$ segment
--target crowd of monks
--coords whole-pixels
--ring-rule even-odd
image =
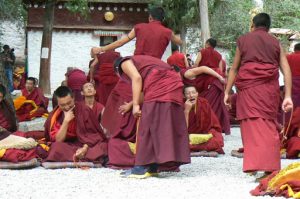
[[[288,158],[300,158],[300,44],[295,45],[295,53],[286,56],[278,40],[269,34],[270,16],[262,12],[253,18],[253,30],[238,39],[234,62],[229,72],[226,85],[226,64],[220,53],[215,50],[217,44],[216,40],[211,38],[206,41],[205,47],[199,51],[195,62],[192,66],[185,54],[179,52],[178,47],[181,43],[180,38],[162,24],[165,14],[162,8],[154,8],[149,11],[149,22],[135,25],[126,37],[102,47],[92,47],[91,52],[92,59],[89,65],[90,70],[88,75],[76,68],[69,68],[61,85],[55,91],[53,97],[53,111],[48,114],[48,100],[37,86],[37,80],[31,77],[27,79],[21,96],[14,100],[15,116],[12,108],[4,98],[6,94],[6,88],[0,84],[0,161],[20,162],[39,157],[43,162],[63,162],[84,161],[98,163],[110,168],[129,169],[121,173],[121,177],[130,177],[143,178],[155,176],[161,171],[179,171],[180,165],[191,163],[191,153],[201,151],[224,154],[224,144],[223,135],[230,135],[230,120],[240,124],[243,144],[244,161],[243,172],[253,172],[261,171],[269,173],[280,169],[280,151],[284,147]],[[17,131],[17,121],[28,121],[38,117],[46,117],[45,131],[24,133]],[[130,41],[136,37],[136,47],[133,56],[123,57],[113,50]],[[17,145],[19,140],[30,145],[32,138],[37,142],[30,148],[1,148],[1,143],[10,139]],[[285,89],[281,100],[278,80],[280,67],[285,77]],[[161,60],[162,56],[170,42],[172,42],[172,54],[165,62]],[[278,120],[279,111],[286,116],[284,121]],[[238,91],[235,95],[231,92],[234,83]]]

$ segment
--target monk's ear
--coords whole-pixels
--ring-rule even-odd
[[[81,95],[84,96],[83,90],[82,92],[81,90]]]

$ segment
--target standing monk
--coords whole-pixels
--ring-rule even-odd
[[[190,163],[190,155],[189,150],[187,129],[183,109],[183,100],[182,89],[183,85],[180,77],[170,66],[159,59],[144,55],[136,55],[138,56],[128,57],[118,60],[115,64],[115,70],[124,78],[128,78],[132,81],[133,107],[133,115],[137,117],[141,116],[137,134],[136,152],[135,163],[135,167],[124,174],[125,176],[130,177],[144,178],[152,176],[152,174],[157,172],[157,166],[178,166],[182,164]],[[142,111],[140,111],[140,103],[142,90],[144,94]]]
[[[173,65],[175,65],[181,68],[188,68],[189,66],[189,64],[185,55],[184,54],[179,52],[179,50],[178,45],[172,43],[172,55],[167,59],[167,63],[172,66]]]
[[[268,33],[271,24],[271,20],[269,15],[265,13],[261,13],[253,17],[254,31],[240,37],[237,41],[237,46],[234,61],[229,73],[228,81],[225,92],[224,103],[228,106],[230,106],[229,94],[234,82],[238,89],[237,102],[236,101],[237,113],[237,119],[240,120],[241,131],[244,149],[243,172],[249,172],[264,171],[266,174],[276,170],[280,170],[280,144],[279,135],[276,126],[277,115],[280,97],[278,77],[279,79],[279,65],[284,75],[285,83],[285,97],[282,104],[282,109],[286,112],[291,110],[293,106],[291,98],[291,74],[287,60],[278,40]]]
[[[222,148],[224,145],[224,143],[220,124],[215,114],[212,110],[207,100],[198,96],[198,92],[194,86],[185,86],[184,90],[184,94],[186,99],[184,112],[185,112],[186,123],[188,124],[188,130],[190,137],[190,147],[191,151],[214,151],[220,154],[225,154]],[[206,135],[201,140],[199,139],[201,135]]]
[[[230,134],[230,120],[228,112],[223,101],[224,95],[224,86],[217,80],[212,77],[206,76],[206,78],[201,80],[204,86],[202,88],[198,87],[196,88],[200,94],[200,96],[208,100],[213,110],[216,114],[221,124],[222,132],[226,134]],[[214,48],[216,47],[217,43],[216,39],[210,38],[205,42],[205,48],[200,51],[195,62],[194,67],[205,66],[210,67],[218,73],[224,75],[223,70],[223,65],[222,58],[221,54],[217,52]]]
[[[116,59],[120,57],[120,53],[113,51],[108,51],[104,53],[97,54],[93,62],[90,66],[90,81],[94,81],[95,83],[97,94],[97,99],[101,104],[105,105],[110,94],[112,90],[115,86],[117,83],[119,79],[115,73],[114,72],[113,68],[113,64]]]
[[[100,126],[98,118],[95,115],[94,111],[84,103],[75,103],[72,92],[69,87],[61,86],[55,91],[55,95],[57,98],[58,106],[51,114],[45,124],[45,135],[47,140],[52,142],[46,161],[54,161],[71,162],[75,159],[79,159],[84,161],[97,162],[104,164],[107,156],[107,140]]]
[[[129,33],[126,37],[122,37],[121,39],[114,42],[106,46],[102,47],[96,47],[92,48],[92,54],[97,54],[101,52],[104,52],[115,49],[122,46],[130,41],[136,37],[136,47],[134,53],[136,55],[147,55],[159,58],[160,59],[164,53],[166,48],[171,40],[173,42],[176,44],[180,44],[182,43],[181,39],[177,36],[169,29],[163,26],[162,22],[165,17],[165,13],[163,9],[164,8],[156,7],[149,10],[149,23],[142,23],[135,25],[133,29]]]
[[[36,85],[37,84],[36,79],[32,77],[28,77],[26,81],[25,87],[26,88],[21,90],[22,94],[20,97],[15,99],[14,102],[17,117],[19,121],[19,122],[31,120],[37,117],[43,117],[41,116],[47,117],[48,115],[48,111],[47,111],[49,99],[45,97],[41,89],[37,88]]]
[[[295,109],[296,107],[300,107],[300,43],[297,43],[294,47],[294,53],[288,55],[287,58],[288,62],[290,66],[292,77],[292,98],[294,105]]]

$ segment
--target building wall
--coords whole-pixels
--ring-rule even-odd
[[[66,73],[67,67],[76,67],[81,69],[88,73],[88,64],[90,60],[90,51],[91,47],[95,46],[99,46],[100,41],[100,37],[93,36],[92,32],[87,31],[83,32],[83,31],[78,32],[72,31],[55,31],[53,33],[52,44],[51,67],[50,81],[51,83],[51,92],[53,92],[61,83],[64,79],[64,74]],[[31,76],[39,78],[40,60],[40,54],[42,35],[42,31],[37,31],[30,30],[28,33],[28,54],[29,76]],[[133,54],[135,47],[135,39],[129,43],[116,50],[123,56],[128,56]],[[171,53],[171,49],[170,44],[163,58],[165,61]]]
[[[1,21],[0,26],[0,39],[1,47],[5,44],[9,45],[10,47],[15,49],[15,55],[16,55],[18,59],[24,59],[25,39],[25,33],[24,28],[16,23],[13,23],[9,21]],[[1,48],[1,52],[3,49]]]

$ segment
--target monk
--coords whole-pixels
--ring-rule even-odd
[[[36,84],[36,79],[32,77],[28,77],[26,81],[25,87],[26,88],[21,90],[22,94],[22,96],[14,100],[15,110],[16,108],[16,114],[19,121],[20,122],[24,121],[28,121],[38,117],[47,117],[48,113],[47,109],[48,107],[49,99],[45,97],[41,89],[40,89],[36,87],[37,83]]]
[[[132,101],[133,105],[132,112],[135,117],[141,117],[138,125],[137,136],[135,162],[135,166],[130,170],[123,173],[124,177],[129,177],[144,178],[153,176],[157,171],[158,166],[168,165],[169,166],[174,165],[178,166],[182,164],[190,163],[190,155],[188,141],[187,127],[185,121],[183,109],[183,100],[182,89],[183,85],[180,76],[167,64],[159,59],[145,55],[135,55],[137,56],[123,58],[116,61],[115,65],[115,69],[122,78],[130,79],[132,83]],[[144,94],[142,111],[140,110],[141,96],[142,90]]]
[[[189,66],[188,60],[187,59],[185,55],[185,54],[179,52],[179,50],[178,45],[172,43],[172,55],[167,59],[167,63],[172,66],[173,65],[175,65],[181,68],[188,68]]]
[[[220,154],[224,154],[222,147],[224,146],[224,142],[221,130],[220,124],[215,114],[212,110],[207,100],[198,96],[198,93],[195,87],[187,85],[184,89],[184,94],[186,99],[184,112],[185,114],[186,122],[188,125],[188,131],[190,135],[190,151],[214,151]],[[207,135],[205,140],[197,142],[196,138],[198,134],[203,134]]]
[[[161,59],[170,41],[176,44],[180,44],[182,43],[181,39],[177,36],[169,29],[163,26],[162,22],[165,17],[165,13],[162,7],[155,7],[149,10],[149,23],[142,23],[135,25],[133,29],[129,32],[127,36],[120,39],[106,46],[102,47],[92,47],[92,54],[97,54],[101,52],[104,52],[115,49],[122,46],[130,41],[136,37],[136,47],[133,55],[147,55],[155,57]]]
[[[183,83],[189,85],[195,86],[200,96],[208,100],[212,109],[216,113],[217,117],[221,124],[222,130],[226,135],[230,134],[230,122],[228,110],[227,110],[223,101],[222,101],[224,93],[223,94],[224,86],[224,81],[225,83],[224,77],[220,74],[222,74],[219,70],[215,70],[210,68],[206,66],[198,66],[200,67],[195,67],[181,70],[180,72],[183,78]]]
[[[290,125],[286,124],[285,129],[288,131],[283,133],[286,135],[284,135],[283,142],[285,144],[284,148],[286,148],[286,157],[289,158],[293,159],[294,158],[300,158],[300,107],[297,107],[294,111],[292,117]]]
[[[67,84],[68,87],[71,88],[72,92],[74,94],[74,98],[76,102],[77,100],[78,102],[83,101],[84,97],[81,94],[81,89],[83,85],[83,84],[87,82],[87,78],[84,72],[84,71],[81,70],[73,67],[68,67],[67,72],[65,75]]]
[[[36,143],[32,140],[25,140],[24,135],[16,134],[12,134],[17,130],[16,119],[14,113],[10,104],[4,99],[6,94],[6,88],[0,83],[0,161],[4,161],[9,162],[16,163],[30,160],[36,157],[35,148]],[[13,147],[16,147],[18,144],[18,149]],[[27,150],[22,149],[23,146]],[[22,142],[22,145],[19,143]]]
[[[300,106],[300,43],[297,43],[294,47],[294,53],[287,55],[287,59],[290,66],[292,77],[292,98],[294,105],[295,108]]]
[[[91,82],[95,82],[97,94],[97,99],[101,104],[105,105],[110,94],[112,90],[115,86],[117,83],[119,79],[115,73],[114,74],[113,66],[114,60],[120,57],[120,53],[113,51],[107,51],[107,52],[99,54],[96,55],[94,60],[92,64],[90,66],[90,80]]]
[[[55,90],[55,95],[57,98],[58,106],[50,115],[45,124],[45,134],[47,141],[52,142],[48,155],[45,161],[56,162],[54,161],[67,162],[72,162],[75,160],[94,162],[105,164],[107,159],[107,140],[99,123],[99,118],[96,117],[94,111],[84,103],[75,103],[75,101],[71,89],[65,86],[61,86]]]
[[[254,31],[241,36],[237,41],[237,46],[233,64],[230,70],[225,92],[224,103],[230,108],[230,99],[229,94],[234,82],[238,89],[236,106],[237,112],[237,118],[240,122],[242,139],[244,148],[243,169],[244,172],[254,172],[259,171],[267,174],[280,169],[280,146],[279,135],[276,126],[277,115],[280,97],[278,77],[279,79],[279,65],[284,75],[285,83],[285,97],[282,104],[282,109],[286,112],[291,110],[293,106],[291,98],[291,74],[287,60],[278,40],[268,33],[271,23],[271,19],[269,15],[265,13],[259,13],[253,19]]]
[[[203,66],[207,66],[211,68],[215,69],[219,68],[221,72],[222,70],[223,72],[223,66],[222,57],[220,53],[215,50],[216,45],[217,47],[217,42],[215,39],[211,38],[205,42],[205,48],[203,49],[199,52],[195,62],[194,67]]]

